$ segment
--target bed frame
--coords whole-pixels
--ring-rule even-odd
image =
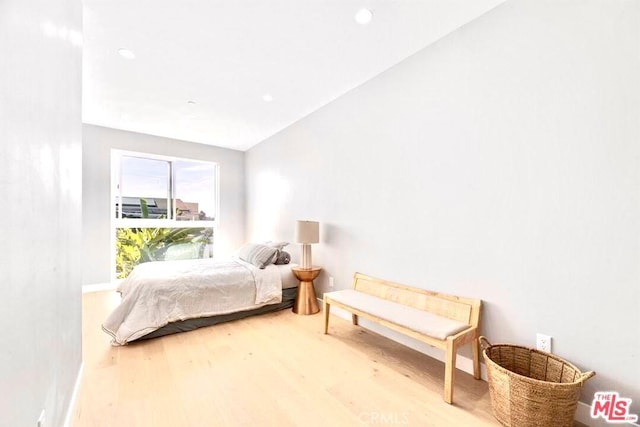
[[[181,332],[191,331],[200,328],[253,316],[281,310],[293,307],[297,289],[297,287],[282,290],[282,303],[271,304],[254,309],[225,314],[209,317],[189,319],[170,323],[158,329],[131,342],[134,343],[137,341],[150,339]]]

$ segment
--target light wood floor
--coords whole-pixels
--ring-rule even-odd
[[[96,426],[154,426],[380,426],[499,426],[491,414],[487,384],[457,370],[454,406],[442,401],[444,367],[443,363],[333,316],[329,335],[322,334],[322,315],[298,316],[287,310],[121,347],[110,347],[110,337],[100,330],[101,323],[119,301],[114,291],[83,294],[83,324],[84,374],[72,422],[73,427]]]

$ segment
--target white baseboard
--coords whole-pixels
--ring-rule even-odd
[[[585,425],[592,427],[597,427],[610,425],[602,419],[592,419],[590,415],[590,406],[582,402],[578,402],[578,405],[574,419],[579,422]]]
[[[71,421],[76,405],[82,378],[84,366],[84,362],[82,362],[79,369],[74,386],[73,392],[70,400],[65,419],[64,423],[64,427],[71,427]]]
[[[103,291],[109,291],[116,290],[119,284],[119,281],[114,282],[104,283],[84,285],[82,287],[82,293],[96,292]]]

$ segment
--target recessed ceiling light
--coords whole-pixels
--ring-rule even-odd
[[[371,10],[362,8],[364,9],[361,9],[355,14],[354,18],[357,23],[363,25],[367,24],[372,20],[373,14]]]
[[[266,102],[272,102],[273,100],[273,98],[271,94],[267,93],[263,95],[262,99]]]
[[[135,58],[135,54],[131,51],[125,48],[119,48],[118,51],[119,55],[127,59],[133,59]]]

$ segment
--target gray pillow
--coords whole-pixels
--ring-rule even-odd
[[[276,258],[274,262],[274,264],[279,265],[289,264],[291,259],[291,257],[289,253],[285,251],[279,251]]]
[[[245,244],[238,252],[238,257],[243,260],[263,269],[269,264],[273,263],[278,254],[278,250],[279,249],[260,244]]]

